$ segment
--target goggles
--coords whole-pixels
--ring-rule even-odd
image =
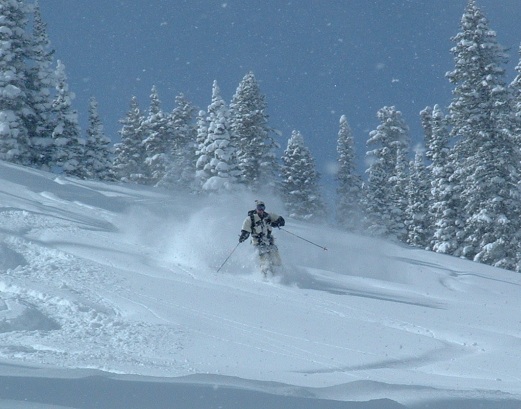
[[[264,204],[260,204],[256,206],[257,211],[258,210],[263,210],[263,211],[265,210],[265,206]]]

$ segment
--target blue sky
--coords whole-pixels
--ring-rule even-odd
[[[229,101],[242,77],[250,70],[254,72],[266,97],[271,125],[283,133],[278,141],[284,148],[293,128],[301,131],[317,162],[319,171],[326,176],[327,164],[336,160],[336,143],[339,116],[345,114],[355,134],[358,156],[363,159],[368,132],[377,126],[376,113],[383,106],[394,105],[401,111],[410,127],[413,141],[421,141],[419,111],[428,105],[449,105],[452,87],[443,75],[453,68],[450,37],[457,33],[467,0],[264,0],[260,1],[240,0],[47,0],[39,2],[56,55],[66,66],[71,90],[76,93],[75,108],[79,111],[84,130],[89,96],[96,96],[107,135],[117,141],[118,121],[127,111],[131,97],[136,94],[142,109],[148,109],[151,85],[157,85],[165,111],[173,108],[175,95],[182,92],[195,104],[204,110],[210,102],[212,81],[217,79],[225,99]],[[509,80],[513,78],[521,36],[521,2],[517,0],[478,0],[503,46],[510,48]]]

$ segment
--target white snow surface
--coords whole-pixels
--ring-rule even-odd
[[[81,408],[133,409],[162,408],[379,408],[521,408],[521,274],[376,239],[353,235],[328,227],[287,220],[284,230],[274,232],[284,265],[275,277],[264,280],[257,268],[253,251],[247,241],[237,246],[239,230],[256,196],[241,194],[205,198],[172,196],[159,190],[129,185],[81,181],[0,162],[0,407],[18,409]],[[263,195],[269,210],[282,214],[281,204]],[[326,247],[327,251],[298,238],[295,234]]]

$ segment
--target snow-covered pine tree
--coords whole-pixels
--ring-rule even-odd
[[[238,165],[240,172],[240,181],[252,190],[275,186],[278,168],[275,149],[279,147],[270,135],[271,131],[268,125],[268,116],[266,112],[267,105],[264,97],[261,93],[258,83],[253,73],[249,72],[241,81],[230,103],[230,125],[232,138],[236,140]]]
[[[112,172],[112,144],[110,139],[104,134],[103,127],[98,111],[98,104],[95,97],[91,97],[89,103],[87,136],[85,146],[84,160],[83,161],[87,179],[102,180],[111,180],[114,178]]]
[[[510,84],[510,88],[512,99],[512,109],[513,113],[512,120],[512,127],[515,147],[516,146],[521,150],[521,58],[520,58],[515,68],[517,74],[514,79]],[[517,257],[518,263],[517,261],[516,271],[521,271],[521,248]],[[518,187],[521,191],[521,181],[518,181]],[[519,57],[521,55],[521,45],[518,50]]]
[[[123,125],[119,132],[121,142],[116,144],[114,148],[115,152],[114,156],[113,171],[116,179],[121,181],[142,184],[146,184],[149,179],[148,174],[148,169],[145,163],[145,152],[142,141],[146,138],[143,129],[144,115],[142,114],[136,97],[134,95],[131,100],[129,110],[124,118],[118,121]]]
[[[424,154],[419,149],[416,153],[414,162],[410,166],[411,171],[406,192],[407,202],[407,207],[405,211],[405,223],[407,230],[407,243],[417,247],[427,248],[432,237],[429,210],[430,184],[427,178],[427,173],[424,161]]]
[[[28,103],[31,107],[34,114],[31,118],[28,124],[28,130],[30,138],[31,152],[32,156],[30,165],[50,172],[53,140],[52,135],[53,126],[51,112],[52,114],[52,98],[51,91],[55,88],[56,82],[53,67],[53,56],[54,52],[51,48],[47,32],[47,26],[43,21],[41,16],[39,2],[36,1],[33,8],[33,29],[31,53],[30,58],[31,64],[28,69],[27,82],[27,87]]]
[[[520,176],[520,162],[519,147],[514,144],[508,89],[506,85],[504,64],[508,60],[503,48],[498,44],[496,33],[489,28],[488,20],[473,0],[469,0],[461,21],[461,31],[452,39],[456,44],[452,50],[456,68],[446,75],[455,86],[453,100],[449,107],[453,135],[460,139],[455,147],[457,166],[456,175],[461,191],[465,221],[462,246],[462,255],[467,258],[503,268],[512,269],[518,265],[519,234],[521,216],[518,184]]]
[[[337,185],[337,201],[336,216],[337,224],[343,228],[350,231],[357,231],[361,229],[361,197],[362,179],[356,172],[355,153],[354,140],[352,132],[345,115],[342,115],[339,122],[339,129],[337,142],[338,164],[338,170],[336,175]]]
[[[165,188],[173,190],[181,190],[188,192],[194,190],[196,156],[195,152],[196,148],[196,129],[193,123],[196,109],[191,102],[190,103],[182,93],[175,97],[176,106],[170,115],[169,121],[173,136],[173,140],[170,146],[169,159],[169,166],[165,175],[158,185]]]
[[[392,187],[394,207],[391,213],[391,220],[390,233],[392,237],[395,237],[404,242],[407,242],[406,215],[405,213],[408,206],[407,188],[409,184],[410,177],[409,160],[408,162],[409,146],[407,142],[407,146],[401,146],[397,149],[396,168],[394,175],[390,178],[389,182]]]
[[[428,215],[429,229],[431,237],[428,238],[428,243],[424,248],[432,250],[432,236],[434,233],[434,225],[435,221],[432,217],[431,209],[432,199],[432,191],[430,187],[432,180],[432,162],[433,154],[431,146],[432,146],[433,132],[433,108],[428,106],[420,112],[421,123],[424,133],[424,144],[425,150],[423,154],[423,157],[425,169],[425,177],[428,181],[429,190],[428,191]]]
[[[462,221],[456,218],[462,212],[456,210],[462,206],[458,195],[453,193],[456,191],[452,177],[454,173],[454,162],[451,158],[452,152],[449,146],[450,136],[446,118],[439,106],[435,105],[430,114],[430,137],[426,142],[430,163],[427,169],[431,182],[431,194],[429,214],[432,221],[432,237],[430,246],[433,251],[452,255],[457,248],[459,228],[463,226]]]
[[[206,147],[205,143],[208,135],[208,118],[207,114],[204,110],[200,110],[197,115],[196,122],[196,148],[195,153],[196,157],[195,170],[195,191],[200,193],[205,183],[210,176],[205,170],[210,160],[210,156],[206,153]]]
[[[142,125],[143,131],[145,135],[143,142],[143,146],[145,150],[145,163],[148,168],[147,174],[149,177],[148,184],[153,186],[160,182],[166,174],[170,164],[169,154],[171,150],[171,145],[173,141],[173,135],[168,116],[162,110],[157,88],[153,86],[151,91],[149,112]]]
[[[52,133],[53,141],[52,166],[53,170],[58,172],[62,171],[67,175],[85,178],[86,174],[82,163],[84,151],[84,141],[81,137],[77,113],[72,106],[72,102],[74,95],[69,89],[64,64],[58,59],[55,73],[56,79],[56,94],[53,104],[54,127]]]
[[[229,116],[229,110],[221,95],[220,88],[215,80],[212,89],[212,101],[208,108],[208,121],[207,135],[202,147],[198,151],[206,157],[207,162],[204,167],[205,180],[202,186],[203,190],[209,192],[229,191],[237,187],[239,173],[237,163],[237,154],[236,147],[233,143],[230,133]]]
[[[513,122],[513,127],[512,127],[515,140],[517,146],[521,147],[521,45],[518,49],[519,60],[515,68],[517,74],[514,79],[509,86],[512,98]]]
[[[433,126],[432,122],[433,110],[430,106],[428,106],[420,112],[421,123],[424,133],[424,143],[426,151],[425,152],[424,157],[427,161],[432,162],[432,156],[431,147],[433,135]]]
[[[24,165],[30,165],[31,160],[29,131],[27,126],[33,120],[34,112],[28,103],[27,80],[27,69],[26,60],[30,52],[30,39],[26,32],[28,9],[22,1],[8,0],[0,0],[0,132],[0,159]]]
[[[398,196],[405,174],[396,173],[401,169],[398,165],[402,163],[409,148],[409,139],[408,128],[402,117],[402,113],[392,106],[380,109],[377,114],[380,124],[376,130],[370,132],[368,142],[367,140],[369,166],[366,172],[368,176],[364,194],[367,230],[372,234],[381,236],[388,235],[396,237],[397,233],[397,220],[403,220],[403,208]]]
[[[288,141],[287,147],[282,157],[281,178],[281,194],[290,217],[303,220],[322,221],[325,216],[325,205],[320,193],[319,184],[319,174],[316,169],[315,163],[310,151],[305,145],[303,137],[299,131],[294,130]]]

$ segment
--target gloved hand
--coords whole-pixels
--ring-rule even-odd
[[[243,242],[249,237],[250,233],[244,230],[241,230],[241,233],[239,237],[239,243],[241,243]]]
[[[285,221],[283,217],[281,216],[276,220],[271,223],[272,228],[273,227],[281,227],[285,225]]]

